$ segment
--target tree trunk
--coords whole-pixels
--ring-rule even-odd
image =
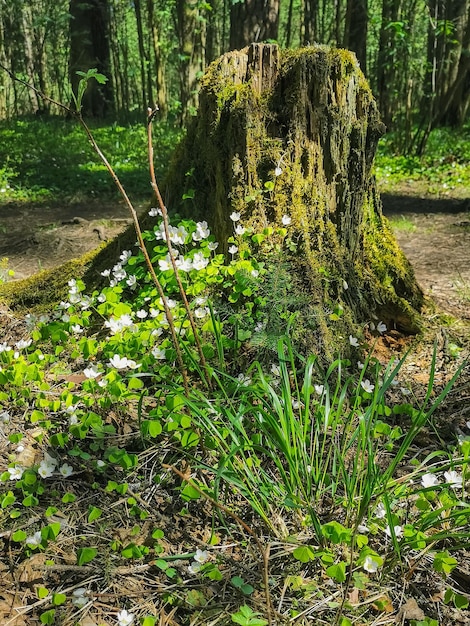
[[[348,0],[346,14],[345,34],[343,43],[345,47],[355,52],[363,73],[367,75],[366,60],[367,60],[366,51],[368,23],[368,0]]]
[[[227,54],[211,66],[203,79],[198,116],[190,128],[169,177],[163,197],[169,197],[171,209],[193,216],[198,207],[204,207],[201,216],[211,224],[219,242],[225,242],[233,233],[233,225],[229,217],[232,211],[240,212],[242,224],[258,232],[269,225],[281,227],[284,214],[292,220],[290,228],[298,249],[291,259],[293,274],[302,275],[305,289],[310,290],[319,321],[325,319],[324,311],[338,303],[350,312],[350,319],[363,322],[373,316],[390,326],[409,330],[416,329],[417,312],[422,304],[422,293],[415,281],[411,267],[400,250],[381,211],[381,205],[371,170],[378,140],[384,131],[374,99],[353,54],[346,51],[314,47],[297,51],[279,51],[276,45],[257,45]],[[180,200],[184,194],[194,200]]]
[[[279,27],[279,0],[242,0],[239,2],[232,2],[230,10],[230,50],[242,48],[254,42],[260,42],[268,40],[277,40]]]
[[[113,83],[110,68],[110,61],[108,0],[70,0],[70,61],[69,65],[72,90],[76,93],[80,78],[75,72],[95,68],[107,77],[108,81],[103,86],[95,81],[90,81],[84,97],[82,113],[87,116],[103,117],[113,110]]]
[[[180,62],[179,80],[180,84],[180,97],[182,112],[182,122],[186,121],[195,111],[197,107],[197,95],[199,79],[205,68],[205,20],[204,9],[196,0],[176,0],[176,18],[179,42]]]

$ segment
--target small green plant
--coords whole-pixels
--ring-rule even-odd
[[[259,613],[254,611],[247,605],[243,605],[237,612],[232,614],[231,617],[232,622],[238,624],[242,626],[265,626],[269,623],[267,620],[261,617]]]

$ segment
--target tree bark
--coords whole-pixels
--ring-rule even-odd
[[[70,0],[70,58],[69,65],[72,90],[76,93],[80,78],[75,72],[95,68],[107,77],[108,81],[103,86],[95,81],[90,81],[83,99],[82,113],[86,116],[104,117],[113,110],[113,83],[110,68],[110,61],[108,0]]]
[[[230,14],[230,50],[242,48],[254,42],[260,42],[268,40],[277,40],[279,28],[279,14],[280,4],[279,0],[241,0],[243,1],[231,3]]]
[[[367,68],[366,64],[367,60],[366,51],[368,23],[368,0],[348,0],[346,14],[344,45],[347,48],[354,51],[364,74],[367,74]]]
[[[353,54],[346,51],[318,47],[280,52],[276,45],[257,45],[227,54],[211,66],[203,79],[198,116],[190,128],[172,168],[164,194],[170,201],[171,208],[189,216],[203,206],[201,217],[209,221],[221,243],[234,233],[229,216],[233,211],[240,212],[243,225],[259,231],[268,226],[282,226],[282,215],[288,215],[292,219],[291,229],[299,248],[292,258],[292,272],[302,275],[313,302],[317,303],[319,320],[330,303],[340,301],[353,320],[363,322],[372,315],[389,325],[415,331],[422,295],[409,264],[399,248],[384,217],[371,170],[378,140],[384,131],[374,99]],[[180,201],[184,193],[193,200]]]

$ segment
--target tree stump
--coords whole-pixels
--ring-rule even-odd
[[[384,131],[375,102],[353,53],[319,45],[293,51],[282,51],[275,45],[255,44],[240,51],[227,53],[210,66],[202,82],[199,111],[177,151],[162,191],[170,212],[208,221],[223,249],[233,232],[232,212],[240,212],[242,225],[258,232],[269,226],[281,227],[283,215],[291,219],[288,228],[290,247],[282,241],[267,263],[270,273],[265,285],[267,326],[275,328],[271,337],[286,331],[288,320],[295,316],[294,333],[305,351],[314,351],[328,358],[337,353],[348,354],[348,335],[361,325],[382,320],[388,327],[411,333],[418,330],[423,296],[408,262],[397,243],[382,212],[372,168],[378,140]],[[62,272],[54,271],[2,289],[2,297],[13,307],[50,306],[52,286],[59,300],[64,297],[57,280],[62,276],[62,291],[67,291],[67,279],[71,271],[91,286],[100,281],[99,271],[113,265],[121,250],[135,244],[133,226],[96,255],[90,255]],[[143,216],[143,227],[153,228],[153,219]]]
[[[165,187],[170,209],[208,220],[221,244],[234,232],[229,215],[234,211],[241,213],[241,223],[258,231],[270,225],[280,226],[285,215],[291,218],[290,231],[298,249],[290,256],[291,273],[301,277],[301,289],[310,294],[319,326],[328,324],[331,305],[335,303],[344,308],[344,319],[358,324],[381,319],[388,327],[413,332],[417,330],[423,297],[410,265],[399,248],[382,211],[372,168],[378,140],[385,130],[372,94],[353,53],[320,45],[287,52],[271,44],[254,44],[244,50],[227,53],[209,67],[203,80],[198,113],[178,151]]]

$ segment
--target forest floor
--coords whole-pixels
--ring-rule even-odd
[[[416,389],[425,389],[432,356],[433,340],[437,346],[436,384],[443,387],[450,378],[457,366],[470,353],[470,199],[461,197],[439,197],[426,195],[419,187],[408,186],[383,195],[384,212],[390,219],[399,243],[413,266],[418,280],[428,298],[428,305],[425,312],[425,330],[423,338],[413,339],[389,332],[376,343],[376,355],[385,362],[394,354],[402,352],[413,342],[413,351],[406,366],[412,386],[416,382]],[[16,278],[24,278],[40,270],[56,266],[91,249],[120,232],[130,221],[127,211],[119,202],[91,200],[84,204],[52,204],[38,207],[33,204],[5,204],[0,206],[0,259],[8,257],[8,268],[14,270]],[[460,434],[468,435],[470,428],[470,373],[467,366],[452,392],[440,408],[435,422],[442,427],[442,441],[453,441]],[[430,571],[426,580],[423,576],[412,594],[427,615],[434,613],[439,602],[439,624],[449,626],[454,624],[470,625],[468,610],[458,610],[442,604],[442,585],[437,574]],[[470,555],[464,551],[452,576],[457,589],[466,591],[470,582]],[[408,615],[405,610],[398,615],[394,623],[410,624],[412,612]],[[433,444],[425,432],[417,444],[424,447]],[[6,622],[22,625],[26,622]],[[386,617],[382,624],[391,623]]]
[[[384,213],[390,218],[399,243],[413,266],[419,282],[427,295],[446,312],[463,320],[470,320],[470,247],[470,199],[449,195],[442,197],[430,196],[415,183],[382,195]],[[39,206],[32,203],[8,203],[0,206],[0,259],[8,258],[8,268],[15,272],[15,279],[24,278],[40,270],[51,268],[97,247],[101,242],[112,238],[131,222],[128,211],[120,201],[90,199],[85,202],[65,204],[53,203]]]

